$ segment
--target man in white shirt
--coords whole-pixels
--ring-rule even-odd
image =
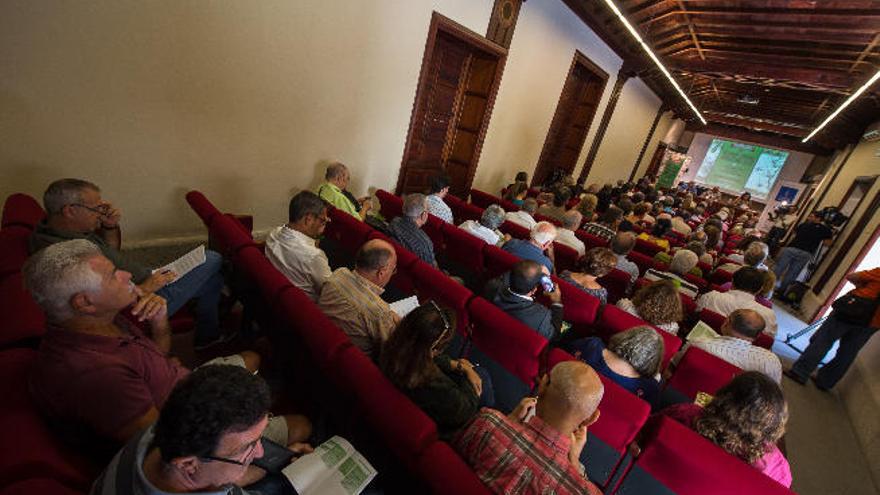
[[[772,309],[758,303],[755,298],[762,288],[764,283],[764,273],[759,269],[752,267],[742,267],[733,274],[732,289],[727,292],[712,291],[700,297],[697,301],[697,310],[708,309],[724,316],[728,316],[738,309],[750,309],[758,313],[766,323],[765,333],[775,338],[778,328],[775,314]]]
[[[538,206],[537,201],[533,198],[526,198],[523,203],[519,211],[511,212],[507,212],[505,216],[506,220],[528,229],[533,228],[538,222],[532,217],[536,213]]]
[[[449,191],[449,184],[450,180],[448,176],[441,174],[432,179],[430,185],[430,192],[427,198],[428,212],[449,224],[453,224],[453,215],[451,210],[444,200]]]
[[[736,366],[745,371],[757,371],[765,374],[778,383],[781,383],[782,369],[780,360],[772,351],[751,344],[754,340],[763,330],[765,326],[765,322],[761,315],[750,309],[739,309],[732,312],[721,328],[721,336],[716,338],[694,341],[689,344],[700,348]]]
[[[271,231],[267,236],[265,253],[270,262],[289,279],[292,284],[301,289],[313,300],[317,300],[324,284],[332,273],[326,255],[317,245],[317,239],[324,231],[326,225],[329,221],[326,202],[310,191],[302,191],[293,197],[289,204],[289,222]]]
[[[563,244],[576,250],[580,258],[585,255],[585,245],[581,240],[576,237],[575,232],[579,227],[583,219],[583,215],[578,210],[569,210],[563,215],[562,224],[562,228],[557,230],[557,235],[556,242]]]
[[[491,204],[484,210],[479,222],[472,220],[465,221],[458,227],[470,234],[480,238],[490,245],[497,245],[510,239],[509,235],[502,234],[498,229],[505,219],[505,212],[499,205]]]

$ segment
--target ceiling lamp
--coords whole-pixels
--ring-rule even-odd
[[[864,84],[854,93],[839,107],[832,113],[817,127],[807,136],[801,141],[805,143],[813,137],[837,116],[841,112],[870,87],[874,83],[880,78],[880,69],[878,72]]]
[[[624,16],[612,0],[605,0],[605,2],[621,21],[627,29],[657,66],[705,126],[707,122],[700,112],[684,92],[669,72],[654,53],[644,41],[636,30]]]

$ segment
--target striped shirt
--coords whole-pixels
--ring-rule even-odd
[[[453,224],[453,215],[449,206],[445,203],[443,199],[436,195],[432,194],[427,196],[428,210],[430,214],[435,216],[447,223]]]
[[[723,336],[711,339],[695,341],[689,344],[700,348],[736,366],[745,371],[755,371],[760,372],[771,378],[778,383],[781,383],[782,369],[780,360],[774,353],[761,347],[756,346],[745,340],[729,336]]]
[[[454,446],[479,477],[494,493],[510,495],[527,494],[554,494],[558,495],[579,494],[597,495],[601,493],[567,458],[572,443],[570,437],[555,430],[537,416],[522,424],[516,423],[498,411],[484,407],[467,428],[454,439]]]
[[[609,242],[616,236],[616,231],[609,227],[602,224],[596,223],[586,223],[582,228],[583,231],[589,234],[603,239]]]
[[[644,278],[651,281],[666,280],[672,280],[678,287],[680,292],[694,299],[697,297],[699,290],[697,286],[677,275],[670,272],[664,272],[651,268],[646,271]]]
[[[345,267],[336,270],[327,281],[322,289],[318,304],[322,311],[349,336],[353,344],[374,360],[378,358],[380,348],[401,319],[380,296],[384,289]]]

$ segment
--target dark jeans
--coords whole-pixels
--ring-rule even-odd
[[[835,341],[840,340],[840,346],[834,359],[818,371],[816,381],[817,386],[824,389],[832,388],[844,375],[855,359],[859,351],[867,342],[876,330],[870,327],[843,322],[832,314],[811,338],[810,343],[802,355],[793,365],[791,371],[804,380],[812,373],[833,345]]]
[[[478,374],[482,381],[482,392],[480,396],[479,407],[485,407],[494,408],[495,404],[494,390],[491,377],[487,369],[481,366],[478,366],[473,369]]]
[[[196,343],[208,342],[216,338],[219,333],[219,321],[218,308],[224,283],[223,277],[220,271],[222,263],[222,256],[214,251],[206,250],[206,261],[176,281],[155,292],[166,299],[168,316],[172,316],[191,299],[198,298],[195,310],[196,324]]]

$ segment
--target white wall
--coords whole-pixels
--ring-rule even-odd
[[[663,114],[639,164],[634,178],[638,179],[644,176],[658,147],[661,142],[670,143],[665,139],[677,122],[683,123],[682,121],[675,119],[672,112],[667,111]]]
[[[4,3],[0,24],[0,196],[22,191],[39,197],[49,181],[70,175],[91,180],[103,187],[105,197],[122,208],[126,243],[204,232],[200,222],[183,201],[186,190],[201,189],[221,210],[254,214],[257,230],[285,221],[287,200],[294,191],[318,185],[325,161],[339,159],[353,169],[352,191],[359,195],[371,188],[393,188],[396,183],[432,11],[437,11],[481,35],[486,30],[493,0],[393,0],[353,1],[285,0],[186,2],[159,0],[148,2],[79,2],[11,0]],[[523,5],[474,185],[491,191],[507,183],[517,169],[533,171],[576,48],[611,75],[580,160],[592,141],[621,60],[559,0],[531,0]],[[605,139],[608,149],[624,149],[616,118],[641,130],[630,151],[636,154],[655,112],[654,100],[630,80]],[[605,174],[604,165],[596,164],[595,172]]]

